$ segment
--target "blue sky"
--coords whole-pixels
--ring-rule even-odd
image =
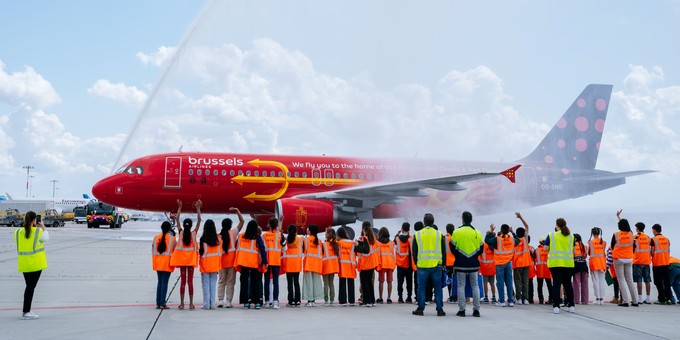
[[[630,179],[628,185],[558,206],[571,207],[611,204],[603,208],[644,204],[677,206],[680,168],[680,48],[676,42],[680,24],[680,3],[674,1],[634,2],[604,1],[539,2],[535,1],[289,1],[232,1],[207,4],[189,1],[0,1],[0,186],[0,190],[21,198],[25,194],[25,164],[34,165],[33,196],[51,196],[51,179],[59,179],[60,196],[76,196],[89,191],[93,183],[109,173],[149,94],[157,86],[158,94],[123,154],[124,160],[149,153],[185,150],[295,154],[328,154],[391,157],[424,157],[496,161],[518,159],[529,153],[588,83],[609,83],[615,86],[597,168],[615,171],[654,169],[662,173]],[[165,82],[157,84],[175,50],[192,26],[196,28],[177,63],[169,68]]]

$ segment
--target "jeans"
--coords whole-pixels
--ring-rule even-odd
[[[264,302],[266,303],[272,301],[278,301],[279,295],[279,278],[280,266],[268,266],[268,268],[264,278]],[[273,281],[273,294],[270,295],[270,281]],[[271,295],[273,295],[273,300],[269,300]]]
[[[473,302],[473,310],[477,311],[480,310],[480,293],[478,283],[478,271],[469,273],[461,272],[456,272],[457,282],[457,290],[458,302],[459,310],[464,311],[466,307],[465,289],[466,281],[466,277],[469,277],[469,280],[472,292]]]
[[[214,272],[210,273],[201,273],[202,288],[203,298],[203,309],[214,309],[215,301],[217,280],[218,272]]]
[[[172,272],[157,271],[158,283],[157,281],[156,300],[156,306],[158,307],[166,305],[166,301],[167,295],[168,285],[171,273]]]
[[[410,268],[397,267],[397,289],[398,297],[401,298],[403,297],[403,284],[405,280],[406,282],[407,298],[411,298],[413,289],[413,270]]]
[[[256,268],[245,267],[241,267],[240,286],[240,303],[244,304],[249,303],[259,304],[261,299],[262,283],[262,273]]]
[[[677,267],[670,270],[670,284],[675,294],[675,301],[679,301],[680,299],[680,267]]]
[[[432,282],[434,289],[434,293],[437,311],[443,310],[442,277],[442,269],[438,266],[433,268],[418,268],[417,272],[418,284],[417,298],[418,302],[418,310],[424,310],[425,306],[425,300],[427,284],[428,279]]]
[[[505,303],[505,297],[504,286],[507,290],[508,302],[514,302],[513,297],[514,297],[513,282],[512,272],[513,272],[512,266],[512,262],[510,260],[508,263],[501,265],[496,265],[496,283],[499,296],[499,303]]]

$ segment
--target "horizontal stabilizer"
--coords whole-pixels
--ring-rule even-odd
[[[604,173],[590,176],[576,177],[568,178],[564,180],[568,181],[591,181],[608,180],[624,178],[658,172],[654,170],[639,170],[637,171],[633,171],[617,173]]]

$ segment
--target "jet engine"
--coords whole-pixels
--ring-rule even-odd
[[[342,206],[332,201],[289,198],[276,200],[276,204],[275,217],[280,218],[283,214],[284,218],[284,232],[288,231],[286,225],[294,224],[299,228],[298,233],[302,234],[310,224],[314,224],[318,226],[320,232],[331,226],[346,224],[350,224],[356,222],[357,216],[353,213],[342,210]]]

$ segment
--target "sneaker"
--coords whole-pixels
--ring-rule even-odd
[[[225,308],[233,308],[232,302],[228,302],[225,304]]]
[[[295,304],[296,307],[300,307],[301,303],[300,301],[296,301]]]
[[[524,299],[523,302],[524,305],[528,305],[529,303],[530,302],[526,299]]]
[[[219,300],[217,304],[218,309],[219,308],[223,308],[224,306],[224,300]]]
[[[437,316],[446,316],[446,312],[445,314],[444,310],[438,310],[437,312]]]
[[[614,298],[609,302],[613,304],[617,304],[621,301],[617,298]]]
[[[512,302],[508,302],[508,307],[514,307],[514,303]]]
[[[465,310],[459,310],[456,315],[457,316],[461,317],[465,317],[466,316],[465,314]]]
[[[249,303],[245,303],[243,306],[244,309],[249,309],[250,308],[250,304]]]
[[[264,304],[264,308],[267,309],[269,309],[273,307],[273,303],[272,302],[268,302]]]
[[[417,310],[412,311],[412,314],[418,316],[422,316],[424,315],[423,310],[419,309],[415,309]]]
[[[329,305],[328,301],[324,301],[322,304],[322,306],[327,307],[328,307],[328,303]]]
[[[398,303],[401,304],[405,303],[404,302],[403,298],[401,297],[398,298]]]
[[[407,300],[406,298],[405,303],[409,304],[414,302],[412,300],[412,298],[411,297],[407,297]]]
[[[629,304],[627,303],[619,303],[618,306],[623,307],[629,307]]]
[[[568,312],[571,313],[575,313],[575,308],[576,307],[572,306],[568,308]]]
[[[294,302],[290,303],[290,302],[286,304],[286,307],[294,308],[295,307],[295,303]]]
[[[654,303],[654,304],[659,305],[663,305],[666,303],[661,301],[657,301],[655,302]]]
[[[670,301],[666,301],[665,303],[666,305],[670,305],[675,304]]]
[[[314,305],[315,304],[311,301],[309,301],[304,305],[307,307],[313,307]]]
[[[497,300],[495,296],[493,298],[492,296],[491,303],[495,303],[493,304],[497,303]]]
[[[384,299],[380,298],[376,300],[376,303],[381,304],[383,304],[383,300]]]
[[[634,307],[639,307],[639,304],[637,303],[632,303],[631,306]]]
[[[394,302],[392,300],[388,298],[386,301],[387,304],[391,304]]]
[[[649,297],[647,297],[647,299],[643,301],[643,304],[651,304],[651,301]]]
[[[472,317],[480,317],[480,313],[479,310],[474,310],[472,315],[474,316]]]
[[[554,307],[553,309],[553,313],[555,314],[559,314],[560,312],[560,308],[558,307]]]
[[[279,303],[280,302],[277,301],[273,302],[272,308],[276,310],[278,310],[280,308]]]
[[[489,301],[488,297],[484,297],[481,302],[487,304],[485,303],[489,303]]]
[[[254,309],[259,310],[261,307],[262,306],[258,303],[256,303],[254,307]]]
[[[36,314],[32,312],[26,312],[28,313],[23,313],[21,317],[22,320],[32,320],[39,319],[39,315]]]
[[[505,307],[506,305],[505,303],[501,302],[496,302],[495,305],[497,307]]]

